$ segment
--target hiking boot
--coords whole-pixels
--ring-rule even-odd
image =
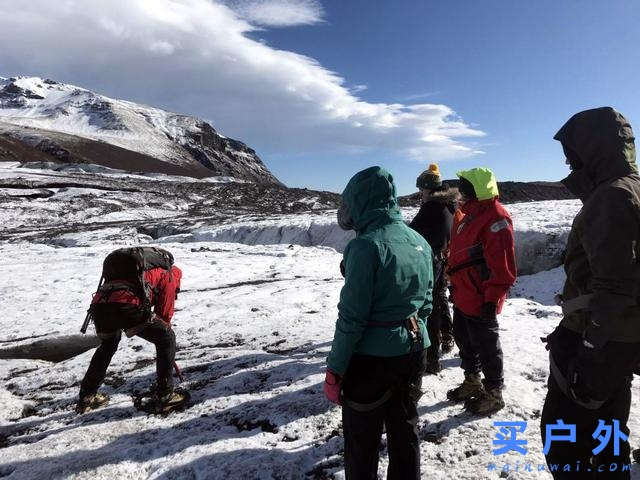
[[[453,349],[455,344],[453,336],[445,334],[443,334],[441,340],[441,350],[443,354],[451,352]]]
[[[476,398],[471,400],[465,404],[465,408],[472,413],[478,415],[490,415],[500,410],[506,406],[502,396],[501,388],[495,388],[487,391],[485,390]]]
[[[442,370],[442,368],[440,362],[436,360],[437,361],[429,361],[426,365],[425,370],[425,374],[436,375]]]
[[[465,379],[462,384],[455,388],[448,391],[447,393],[447,397],[450,401],[457,402],[468,400],[475,397],[478,397],[484,390],[481,380],[480,374],[466,374]]]
[[[76,407],[76,413],[83,414],[108,404],[109,398],[106,394],[96,393],[82,397],[79,401]]]
[[[167,413],[173,410],[178,409],[185,405],[190,398],[188,392],[181,390],[175,390],[169,393],[158,397],[157,399],[158,407],[163,413]]]

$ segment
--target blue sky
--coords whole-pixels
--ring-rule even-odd
[[[640,3],[630,0],[539,1],[531,2],[498,1],[234,0],[68,0],[63,3],[33,0],[18,6],[0,3],[0,75],[35,75],[75,84],[112,96],[200,116],[225,135],[237,138],[254,148],[275,174],[288,185],[340,191],[354,172],[376,163],[394,173],[401,194],[413,192],[416,175],[431,162],[439,162],[445,178],[453,178],[457,170],[480,165],[492,168],[500,180],[560,180],[567,172],[560,146],[551,137],[574,112],[606,104],[618,108],[640,129],[640,101],[637,90]]]
[[[623,112],[636,128],[640,130],[640,98],[637,85],[640,68],[640,29],[637,22],[640,17],[640,3],[632,1],[542,1],[528,2],[494,1],[473,2],[465,1],[396,1],[324,1],[326,24],[263,32],[262,36],[271,44],[280,48],[292,49],[317,59],[327,68],[337,71],[351,82],[369,86],[358,95],[369,101],[443,103],[450,106],[468,122],[488,134],[478,142],[485,153],[461,160],[442,161],[440,166],[445,178],[453,178],[457,170],[480,165],[492,168],[500,180],[559,180],[568,174],[560,146],[551,137],[573,113],[591,107],[611,105]],[[415,174],[422,166],[399,156],[377,156],[372,152],[339,169],[347,173],[371,162],[379,162],[394,172],[402,192],[412,191]],[[320,177],[329,186],[338,185],[333,169]],[[320,155],[313,157],[330,165],[341,165],[343,161]],[[291,166],[291,157],[283,156],[273,163],[274,170],[279,171],[280,163]],[[303,182],[304,171],[291,173],[294,183]],[[425,158],[425,163],[439,158]]]

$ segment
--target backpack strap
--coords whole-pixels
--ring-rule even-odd
[[[464,269],[472,267],[478,265],[486,265],[486,262],[484,258],[476,258],[478,259],[471,260],[467,262],[462,263],[453,267],[451,267],[447,270],[447,274],[450,275]]]
[[[468,268],[477,266],[480,267],[479,272],[483,280],[489,277],[489,273],[484,254],[484,249],[481,243],[479,242],[466,248],[469,260],[468,260],[457,265],[452,266],[447,270],[447,274],[449,275]]]
[[[367,328],[390,328],[403,327],[406,329],[411,342],[410,352],[418,351],[422,349],[424,340],[420,328],[418,314],[414,314],[404,319],[391,321],[371,321],[367,323]]]
[[[138,264],[139,272],[139,281],[143,291],[143,295],[142,299],[145,312],[145,317],[148,322],[152,317],[151,292],[150,286],[145,279],[145,275],[147,268],[143,247],[139,247],[135,250],[139,258]]]
[[[343,404],[355,411],[363,413],[365,412],[369,412],[376,409],[381,406],[394,396],[397,390],[395,387],[391,388],[384,393],[381,398],[373,402],[365,404],[353,401],[348,398],[343,394],[341,394],[341,399]]]
[[[95,294],[99,293],[101,295],[101,299],[99,303],[108,303],[110,297],[113,292],[118,291],[124,290],[128,291],[137,296],[139,296],[139,293],[133,284],[123,281],[113,281],[109,282],[106,282],[101,285]]]

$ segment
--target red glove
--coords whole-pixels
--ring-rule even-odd
[[[341,405],[341,401],[340,397],[341,389],[342,377],[328,369],[327,368],[326,373],[324,387],[324,392],[327,399],[334,404]]]

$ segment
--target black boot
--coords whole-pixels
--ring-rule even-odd
[[[441,336],[441,350],[443,354],[448,353],[452,351],[455,345],[454,339],[452,335],[443,333]]]

